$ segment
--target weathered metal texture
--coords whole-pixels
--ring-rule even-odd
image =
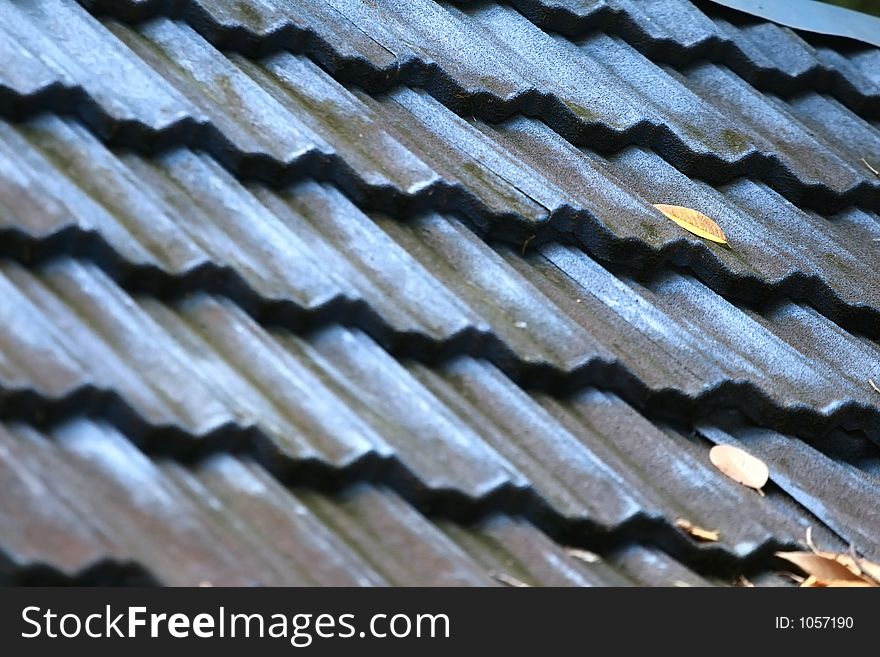
[[[878,519],[868,511],[877,495],[880,358],[880,270],[873,266],[880,241],[880,180],[870,171],[880,160],[878,51],[814,46],[785,28],[671,1],[436,3],[164,1],[81,2],[0,2],[0,127],[0,452],[3,481],[15,490],[0,514],[6,576],[47,569],[73,578],[99,565],[135,563],[162,583],[489,584],[497,571],[533,584],[701,584],[701,574],[770,567],[772,550],[796,544],[810,526],[821,545],[880,556]],[[771,480],[765,499],[723,477],[707,460],[712,442],[741,444],[770,464]],[[652,203],[684,204],[720,223],[732,248],[706,243],[661,216]],[[722,533],[718,544],[699,545],[674,526],[680,517]],[[568,539],[604,552],[601,565],[576,563],[560,545]],[[57,517],[58,539],[45,537]]]
[[[172,585],[291,585],[380,586],[385,585],[476,586],[499,585],[505,576],[531,585],[574,586],[618,586],[681,582],[697,586],[709,583],[661,552],[634,545],[590,564],[574,557],[526,521],[500,516],[473,526],[430,521],[386,487],[362,484],[331,497],[307,490],[287,489],[252,460],[221,453],[190,469],[166,460],[151,460],[111,427],[83,419],[59,426],[48,436],[22,425],[8,425],[0,429],[0,466],[5,492],[0,500],[4,571],[49,567],[62,576],[72,576],[105,563],[136,560],[160,583]]]

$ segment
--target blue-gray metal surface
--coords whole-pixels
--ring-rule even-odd
[[[880,449],[880,282],[880,177],[879,51],[814,46],[784,27],[756,21],[733,25],[727,16],[677,0],[643,2],[279,2],[2,0],[0,90],[0,407],[4,480],[19,487],[0,517],[9,529],[0,545],[6,578],[77,577],[132,563],[164,583],[490,583],[516,549],[530,559],[509,574],[533,584],[729,583],[735,573],[773,570],[773,550],[796,545],[809,528],[824,545],[880,557],[880,518],[873,514]],[[765,498],[723,477],[707,460],[712,443],[741,444],[772,466]],[[705,212],[724,228],[731,247],[710,244],[681,230],[652,207],[655,202],[683,205]],[[313,576],[292,562],[295,545],[311,550],[314,531],[337,547]],[[602,572],[561,559],[565,543],[602,553]],[[719,543],[700,545],[674,525],[681,518],[721,532]],[[53,516],[77,539],[42,540]],[[315,526],[276,524],[297,514],[321,516]],[[394,551],[426,554],[424,562],[403,563]],[[137,543],[151,527],[159,539]],[[215,540],[200,561],[198,545]]]

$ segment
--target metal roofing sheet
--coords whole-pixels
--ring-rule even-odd
[[[3,279],[8,309],[3,339],[5,352],[16,355],[3,364],[5,415],[33,420],[47,414],[54,422],[84,406],[102,417],[113,417],[124,430],[151,442],[177,440],[180,449],[199,450],[198,442],[242,443],[257,431],[256,442],[274,458],[302,467],[315,462],[339,469],[360,467],[363,462],[393,459],[420,489],[451,490],[476,499],[531,490],[553,512],[606,531],[647,517],[671,524],[679,516],[726,529],[722,545],[743,557],[774,543],[796,542],[809,523],[791,521],[715,471],[706,457],[673,442],[619,398],[608,393],[584,392],[572,401],[582,421],[563,426],[510,379],[486,362],[462,356],[442,366],[399,362],[362,332],[331,326],[303,339],[285,330],[268,332],[228,301],[197,294],[174,306],[148,297],[130,297],[94,266],[59,260],[37,273],[6,264]],[[776,379],[797,365],[781,351]],[[681,307],[689,301],[686,283],[683,295],[671,301]],[[693,318],[704,310],[697,304],[686,312]],[[724,312],[710,306],[707,313]]]
[[[79,419],[45,434],[17,424],[0,428],[0,462],[5,492],[0,501],[4,564],[0,572],[11,578],[17,569],[47,564],[68,577],[102,562],[137,559],[159,583],[191,586],[207,583],[218,585],[498,585],[495,575],[502,574],[532,585],[577,586],[684,582],[690,585],[704,585],[708,582],[661,552],[631,544],[589,564],[574,557],[528,522],[499,514],[474,525],[429,520],[388,488],[361,484],[332,497],[301,489],[287,489],[252,460],[219,453],[189,470],[167,460],[152,461],[110,426]]]
[[[879,161],[880,134],[874,126],[813,93],[798,99],[799,110],[778,114],[784,103],[750,91],[748,85],[712,65],[702,65],[676,77],[698,87],[697,100],[737,98],[714,123],[725,126],[718,139],[731,143],[741,141],[730,127],[731,113],[745,116],[744,133],[753,139],[762,133],[765,152],[782,149],[773,159],[794,157],[803,172],[779,177],[758,161],[748,165],[746,177],[717,190],[682,174],[680,156],[689,162],[684,171],[700,159],[698,149],[676,154],[646,135],[644,147],[619,149],[607,158],[574,146],[540,120],[517,118],[497,126],[456,116],[426,93],[402,88],[378,102],[363,93],[346,90],[305,58],[279,54],[259,66],[238,57],[238,65],[211,53],[202,41],[204,62],[172,54],[153,62],[166,75],[184,85],[188,98],[203,97],[210,121],[193,116],[186,138],[163,137],[207,149],[243,178],[272,178],[275,184],[308,174],[335,181],[352,199],[380,209],[425,207],[462,212],[506,239],[523,239],[550,220],[554,232],[571,233],[596,257],[615,261],[627,251],[633,266],[645,268],[670,259],[684,261],[716,290],[755,301],[782,294],[806,299],[845,327],[876,334],[878,311],[876,272],[863,270],[868,284],[853,285],[853,270],[875,250],[876,214],[846,208],[842,222],[831,222],[809,211],[810,203],[839,205],[846,198],[875,209],[877,180],[860,160]],[[719,219],[736,247],[729,250],[692,241],[649,206],[658,201],[689,203]],[[68,133],[62,124],[47,119],[35,124],[32,139],[39,148],[51,148],[69,167],[72,154],[87,148],[113,162],[91,135]],[[143,29],[181,35],[166,38],[171,47],[200,36],[162,20]],[[223,72],[196,87],[170,70],[181,62],[190,62],[190,76],[220,67]],[[677,119],[668,125],[703,140],[709,135],[704,128]],[[245,101],[226,102],[222,86],[240,84]],[[646,60],[619,67],[620,71],[654,71],[669,76]],[[594,58],[607,57],[614,42],[596,45]],[[238,114],[249,102],[258,114],[244,120]],[[634,101],[642,117],[652,102]],[[686,102],[672,112],[677,116],[694,103]],[[135,140],[160,139],[157,133],[147,133]],[[680,98],[684,87],[679,86],[668,98]],[[807,113],[811,128],[797,123]],[[712,177],[707,167],[700,165],[700,175]],[[137,181],[121,169],[129,186]],[[720,146],[713,141],[710,152],[718,154]]]
[[[880,182],[866,164],[879,161],[877,50],[814,47],[787,29],[673,1],[446,3],[406,0],[378,9],[368,2],[87,2],[0,3],[7,54],[18,64],[0,70],[0,256],[0,402],[2,471],[20,496],[0,514],[12,537],[0,542],[8,577],[43,566],[75,577],[99,563],[135,563],[166,583],[490,583],[493,570],[536,584],[703,583],[695,573],[767,569],[773,549],[795,545],[810,526],[821,545],[878,555],[874,518],[832,500],[841,491],[864,506],[876,495],[880,406],[869,381],[880,380],[880,273],[868,266],[877,250]],[[741,443],[771,463],[771,483],[764,499],[723,477],[707,460],[711,442]],[[733,246],[728,250],[685,234],[650,206],[660,201],[699,208],[721,223]],[[698,546],[674,525],[679,517],[722,532],[719,544]],[[559,545],[570,540],[604,550],[601,567],[575,563]],[[70,541],[38,541],[57,515]],[[324,561],[300,561],[299,547]]]

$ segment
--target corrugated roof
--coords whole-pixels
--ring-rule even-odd
[[[252,460],[223,453],[211,457],[192,469],[168,460],[149,458],[112,427],[83,419],[60,425],[48,436],[23,425],[8,425],[0,434],[0,466],[6,486],[0,517],[7,559],[22,570],[49,562],[62,575],[100,569],[102,563],[136,560],[164,583],[190,586],[207,583],[218,585],[492,585],[509,578],[533,585],[636,585],[680,583],[696,586],[710,583],[660,551],[630,543],[601,558],[559,546],[529,522],[500,514],[473,525],[427,519],[389,488],[360,483],[331,498],[308,489],[288,488]],[[34,534],[48,539],[34,542]]]
[[[785,28],[678,1],[570,3],[307,2],[40,2],[0,5],[10,65],[0,72],[0,318],[0,405],[4,475],[21,491],[0,515],[12,538],[0,540],[7,576],[24,581],[41,568],[76,579],[104,564],[133,564],[165,583],[490,583],[496,570],[535,584],[696,583],[766,570],[774,549],[797,544],[810,525],[821,544],[880,556],[880,518],[871,512],[877,489],[880,396],[869,383],[880,380],[880,271],[871,265],[880,247],[880,181],[866,164],[880,162],[878,50],[812,44]],[[733,442],[767,460],[773,481],[765,499],[723,477],[707,460],[710,444]],[[728,249],[686,234],[651,207],[654,202],[687,205],[714,217],[731,240]],[[310,574],[292,554],[294,546],[318,550],[310,531],[336,546]],[[673,525],[679,517],[722,532],[719,544],[698,545]],[[600,570],[562,558],[564,544],[595,550],[604,556]],[[41,541],[53,517],[78,540]],[[233,565],[235,553],[253,548],[255,555]]]

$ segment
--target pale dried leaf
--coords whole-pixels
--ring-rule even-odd
[[[831,553],[799,552],[775,552],[776,556],[795,565],[805,573],[819,582],[857,581],[871,585],[865,578],[853,571],[850,567],[839,561],[836,557],[849,555],[835,555]],[[813,585],[809,578],[800,586],[809,586]]]
[[[654,207],[670,219],[686,230],[702,238],[718,243],[724,244],[728,243],[726,236],[718,224],[707,216],[695,210],[686,207],[662,204],[655,204]]]
[[[761,492],[761,488],[766,484],[769,478],[769,469],[764,462],[741,449],[730,445],[716,445],[710,451],[710,460],[715,467],[728,477],[744,485],[755,489]]]
[[[598,554],[585,550],[576,548],[570,548],[566,551],[570,556],[586,563],[591,564],[599,562],[601,559]]]
[[[872,580],[876,585],[880,586],[880,564],[875,563],[864,559],[858,559],[858,563],[864,578]]]
[[[871,583],[861,580],[821,580],[811,575],[801,583],[800,588],[828,588],[873,587]]]
[[[720,539],[720,532],[717,530],[708,530],[694,524],[686,519],[680,518],[675,521],[675,526],[683,530],[695,538],[705,541],[716,542]]]
[[[868,382],[872,389],[877,392],[880,393],[880,387],[878,387],[877,383],[872,379],[868,379]]]
[[[489,575],[497,581],[508,586],[516,588],[527,588],[531,586],[527,583],[513,576],[502,572],[493,572]]]
[[[846,554],[829,552],[817,551],[816,554],[827,559],[832,559],[845,567],[858,577],[864,577],[864,573],[861,567],[860,560],[853,554]]]
[[[880,586],[880,565],[863,558],[858,555],[852,544],[847,553],[840,553],[820,550],[812,540],[812,527],[807,527],[805,543],[813,554],[828,560],[832,560],[848,569],[853,575],[874,585]]]
[[[876,585],[880,585],[880,565],[857,556],[854,551],[847,553],[837,553],[821,551],[815,551],[814,554],[829,559],[833,560],[842,565],[855,575]]]

